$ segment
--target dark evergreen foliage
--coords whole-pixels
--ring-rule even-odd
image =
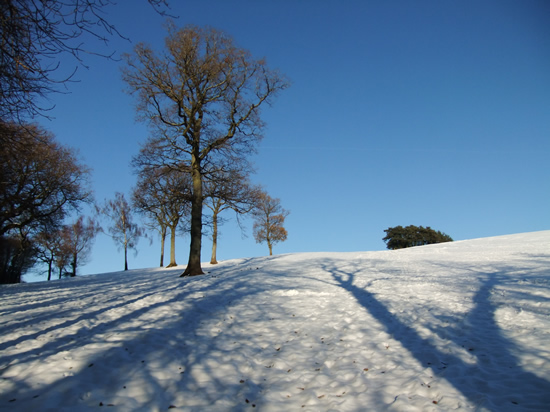
[[[438,243],[454,241],[450,236],[440,231],[436,231],[430,228],[429,226],[425,228],[422,226],[419,227],[410,225],[406,227],[398,226],[389,228],[383,231],[387,234],[383,239],[386,244],[387,248],[392,250]]]

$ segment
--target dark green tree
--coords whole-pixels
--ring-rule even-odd
[[[389,228],[383,231],[387,234],[383,239],[387,248],[392,250],[438,243],[454,241],[450,236],[440,231],[436,231],[429,227],[410,225],[406,227],[398,226]]]

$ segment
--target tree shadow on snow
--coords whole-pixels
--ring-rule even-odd
[[[223,359],[234,355],[226,345],[243,339],[242,330],[225,329],[225,336],[206,338],[212,322],[223,318],[227,309],[244,298],[260,294],[274,287],[260,282],[250,284],[250,278],[241,279],[237,276],[242,268],[234,267],[226,280],[224,265],[218,265],[203,276],[190,278],[155,278],[155,273],[138,288],[137,295],[119,302],[122,293],[105,299],[95,308],[80,309],[82,313],[72,319],[49,325],[43,330],[20,336],[3,344],[4,349],[17,344],[33,343],[28,349],[2,357],[3,367],[0,374],[6,382],[13,378],[18,381],[13,392],[0,393],[0,410],[57,410],[61,407],[70,410],[85,410],[99,406],[114,406],[119,411],[150,410],[166,410],[170,407],[182,407],[186,410],[204,410],[220,401],[222,410],[235,410],[254,400],[261,390],[261,383],[247,378],[245,383],[239,376],[246,376],[248,366],[228,362],[236,369],[229,373],[237,378],[228,383],[223,368]],[[80,355],[79,365],[70,370],[49,373],[42,370],[35,373],[58,376],[50,383],[31,386],[27,379],[11,373],[10,368],[30,368],[38,362],[50,362],[51,356],[66,356],[70,360],[52,365],[69,365],[74,354]],[[95,294],[102,295],[102,279],[108,290],[118,283],[105,277],[94,280]],[[68,327],[71,333],[47,339],[36,346],[36,338]],[[182,312],[170,313],[160,319],[156,311],[171,307],[186,307]],[[127,309],[121,315],[106,319],[100,317],[111,310]],[[260,266],[263,261],[246,260],[247,271]],[[263,322],[270,314],[261,308],[254,308]],[[239,394],[238,399],[224,399],[224,394]],[[88,357],[81,351],[88,345],[93,346]],[[86,321],[81,334],[75,327],[82,321]],[[23,374],[27,376],[34,374],[28,369]],[[155,285],[151,291],[153,282],[161,282],[162,286]],[[193,403],[186,404],[186,395]],[[48,319],[58,319],[53,313]],[[169,294],[170,298],[163,298],[162,294]]]
[[[495,315],[498,307],[492,298],[495,288],[506,281],[508,272],[522,271],[518,268],[503,267],[486,273],[476,271],[480,286],[473,297],[474,308],[461,319],[453,318],[456,330],[451,333],[424,324],[436,334],[444,337],[473,357],[473,362],[453,351],[445,351],[430,338],[422,337],[407,320],[390,311],[367,287],[356,287],[356,276],[361,272],[362,281],[370,274],[362,267],[356,271],[344,270],[328,265],[322,265],[323,270],[329,272],[338,285],[351,293],[360,305],[384,327],[387,333],[397,340],[421,364],[432,369],[434,375],[445,379],[471,403],[477,408],[494,412],[534,410],[548,410],[550,403],[550,382],[523,368],[517,354],[520,348],[505,336],[497,323]],[[382,276],[383,270],[377,273]]]

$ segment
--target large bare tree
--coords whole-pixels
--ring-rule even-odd
[[[41,104],[50,92],[59,90],[59,86],[72,79],[75,69],[60,71],[61,55],[72,55],[78,65],[84,64],[82,55],[88,53],[100,54],[98,45],[83,44],[82,38],[88,35],[98,40],[100,44],[105,44],[113,34],[122,37],[114,25],[107,20],[105,13],[106,7],[116,3],[112,0],[0,0],[0,119],[20,121],[24,117],[44,114],[50,107]],[[164,14],[167,7],[167,0],[147,0],[159,13]],[[105,56],[110,57],[112,53],[106,52]]]
[[[158,54],[147,45],[140,43],[134,48],[134,53],[125,57],[127,64],[122,76],[129,86],[129,91],[138,95],[138,115],[160,131],[157,135],[157,144],[164,154],[158,161],[162,165],[191,174],[193,186],[191,208],[191,238],[188,264],[182,276],[202,274],[201,257],[203,195],[203,177],[208,173],[215,173],[216,156],[244,156],[255,149],[255,144],[260,140],[263,126],[260,116],[260,107],[268,102],[281,90],[289,85],[282,75],[268,68],[264,59],[254,59],[248,51],[235,46],[231,37],[215,29],[190,26],[178,30],[173,24],[168,24],[168,35],[165,42],[166,50]]]

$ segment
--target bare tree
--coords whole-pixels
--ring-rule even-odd
[[[81,203],[91,201],[92,197],[89,188],[89,169],[78,162],[74,151],[55,142],[53,135],[34,125],[22,126],[0,122],[0,236],[12,231],[26,230],[30,234],[39,227],[58,222],[69,209],[77,210]]]
[[[212,211],[212,251],[210,263],[217,264],[218,226],[224,222],[219,214],[225,210],[233,210],[236,214],[238,220],[240,215],[248,213],[252,211],[260,193],[260,188],[251,185],[246,175],[246,170],[242,169],[239,170],[235,169],[227,172],[220,172],[215,175],[214,179],[205,181],[205,188],[206,196],[204,205]]]
[[[20,121],[23,116],[43,115],[50,108],[41,106],[38,100],[57,90],[59,86],[71,80],[76,68],[64,73],[60,73],[61,55],[72,55],[76,61],[76,67],[84,64],[81,56],[86,53],[100,54],[95,46],[85,47],[81,39],[84,35],[90,35],[102,44],[106,44],[112,35],[123,37],[111,23],[104,17],[106,7],[116,3],[112,0],[1,0],[0,8],[0,119]],[[159,13],[164,14],[167,7],[166,0],[147,0]],[[113,54],[105,53],[106,58]]]
[[[61,229],[60,234],[60,241],[59,248],[55,260],[55,265],[58,271],[58,279],[62,279],[63,276],[71,276],[73,271],[66,271],[70,266],[72,259],[72,255],[69,246],[68,242],[64,242],[63,233]],[[76,262],[79,263],[78,257]]]
[[[257,243],[261,243],[266,242],[268,246],[270,257],[272,254],[272,248],[275,243],[281,242],[287,240],[287,232],[284,226],[285,218],[291,213],[280,206],[280,199],[276,198],[271,198],[267,193],[262,192],[259,197],[254,212],[255,222],[253,226],[253,232]]]
[[[35,243],[38,250],[36,255],[37,259],[47,265],[47,280],[50,281],[52,276],[54,266],[62,253],[61,248],[61,230],[56,230],[54,231],[41,231],[35,238]]]
[[[78,210],[82,202],[91,202],[92,196],[89,186],[89,169],[79,163],[73,151],[57,143],[52,135],[35,125],[23,125],[0,122],[0,238],[11,238],[9,242],[1,243],[10,249],[9,256],[14,253],[13,245],[32,247],[32,239],[40,232],[57,230],[68,212]],[[20,281],[20,276],[10,276],[11,281],[4,278],[6,272],[2,270],[0,274],[0,283]],[[20,256],[27,256],[20,248]]]
[[[160,266],[163,266],[164,258],[164,243],[168,228],[171,232],[170,245],[170,262],[168,267],[177,266],[175,252],[175,241],[178,228],[183,223],[182,218],[190,215],[191,187],[189,174],[166,168],[149,168],[141,162],[145,160],[143,156],[138,155],[133,160],[134,167],[138,169],[138,182],[132,196],[134,207],[148,218],[150,222],[149,226],[159,231],[161,238],[161,249]],[[189,230],[185,224],[180,230],[184,232]],[[146,146],[142,149],[141,154],[146,150]]]
[[[99,225],[93,220],[89,218],[85,221],[84,217],[80,216],[74,223],[64,226],[61,232],[61,247],[58,253],[58,263],[60,268],[60,277],[61,275],[63,266],[59,263],[66,262],[69,258],[69,264],[71,268],[70,276],[76,276],[77,267],[87,261],[92,247],[94,238],[100,230]]]
[[[278,73],[269,69],[264,59],[254,60],[248,51],[236,47],[229,36],[212,28],[203,29],[191,26],[178,30],[173,24],[169,24],[165,52],[159,55],[145,44],[137,44],[132,55],[125,56],[127,66],[122,72],[131,92],[138,95],[138,112],[142,118],[162,132],[158,134],[156,143],[163,154],[160,163],[174,169],[191,174],[193,186],[191,208],[191,238],[188,264],[182,276],[202,274],[201,259],[203,192],[203,178],[205,174],[213,172],[216,156],[240,154],[241,158],[254,149],[261,136],[263,124],[260,118],[260,107],[288,85],[285,79]]]
[[[127,257],[128,249],[135,249],[140,237],[145,235],[143,229],[133,221],[133,216],[131,208],[129,204],[122,193],[116,192],[114,200],[106,200],[104,206],[97,209],[99,213],[105,216],[109,219],[110,223],[108,230],[109,234],[117,245],[124,250],[124,270],[128,270],[128,261]]]

